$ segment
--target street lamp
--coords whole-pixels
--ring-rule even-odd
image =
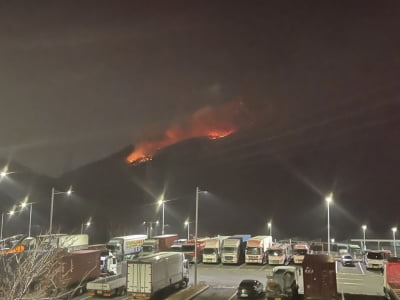
[[[366,225],[362,225],[363,235],[363,239],[364,249],[363,249],[365,252],[366,248],[366,231],[367,227]]]
[[[394,256],[397,257],[396,246],[396,236],[395,236],[397,231],[397,227],[394,227],[392,228],[393,236],[394,252]]]
[[[159,225],[159,221],[158,220],[156,221],[144,221],[143,224],[145,227],[147,223],[148,224],[151,226],[147,226],[146,233],[150,239],[152,237],[153,225],[154,223],[156,226]]]
[[[3,231],[4,217],[4,212],[2,212],[1,217],[1,225],[0,236],[0,240],[3,240]]]
[[[165,218],[165,200],[161,200],[161,198],[158,203],[160,207],[161,204],[162,206],[162,235],[164,235]]]
[[[31,237],[31,228],[32,212],[32,206],[33,202],[27,202],[27,197],[25,201],[21,203],[20,207],[22,208],[20,209],[24,209],[24,208],[29,205],[30,206],[29,215],[29,223],[28,236]]]
[[[268,224],[269,234],[272,238],[272,221],[271,221],[269,222],[268,222],[267,226]]]
[[[206,193],[208,192],[206,191],[202,191],[198,188],[200,187],[196,187],[196,203],[195,222],[195,268],[194,285],[196,288],[197,284],[197,248],[198,230],[198,207],[199,195],[201,192]]]
[[[328,243],[328,255],[330,252],[330,219],[330,215],[329,210],[330,204],[333,200],[333,195],[331,192],[325,199],[327,203],[327,223],[328,239],[327,237]]]
[[[64,192],[58,191],[56,191],[54,187],[52,187],[51,200],[50,217],[49,234],[53,233],[52,232],[52,225],[53,213],[54,199],[55,195],[62,194],[67,194],[67,196],[70,196],[72,192],[72,187],[70,187],[68,191]]]
[[[190,223],[193,223],[188,221],[190,220],[188,220],[184,223],[186,228],[187,225],[187,239],[189,242],[190,236]]]
[[[89,226],[90,228],[91,222],[90,220],[85,223],[82,223],[81,226],[81,234],[83,234],[84,230],[84,226],[86,226],[86,230]]]

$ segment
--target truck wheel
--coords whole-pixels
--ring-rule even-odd
[[[183,280],[180,285],[181,288],[186,288],[187,286],[187,281],[185,280]]]

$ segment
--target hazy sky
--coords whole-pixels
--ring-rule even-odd
[[[159,134],[172,122],[186,117],[202,107],[239,99],[244,101],[255,119],[273,122],[290,122],[293,115],[317,115],[322,111],[343,113],[342,105],[369,106],[381,100],[380,93],[398,88],[400,69],[399,3],[394,1],[365,2],[307,1],[212,1],[134,1],[14,1],[0,4],[0,155],[23,163],[37,171],[55,175],[108,155],[144,137]]]

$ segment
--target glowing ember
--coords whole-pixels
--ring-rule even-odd
[[[187,139],[199,137],[207,137],[214,140],[225,137],[235,132],[237,129],[234,123],[235,116],[240,112],[241,103],[231,102],[215,108],[207,107],[195,112],[192,116],[189,123],[185,126],[174,125],[167,129],[161,139],[157,140],[147,140],[136,143],[134,151],[128,156],[126,160],[128,163],[137,165],[150,160],[157,151],[163,148]]]

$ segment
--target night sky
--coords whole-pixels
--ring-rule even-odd
[[[363,201],[380,202],[380,208],[397,206],[399,154],[400,4],[396,1],[215,1],[79,1],[13,1],[0,4],[0,142],[0,157],[23,164],[38,173],[57,177],[108,156],[140,141],[160,137],[171,124],[182,124],[197,111],[206,107],[217,107],[232,101],[241,102],[246,126],[228,140],[220,142],[209,160],[215,171],[218,164],[232,172],[229,177],[236,188],[235,196],[231,195],[229,186],[216,175],[202,178],[225,198],[231,197],[238,210],[247,209],[242,203],[246,194],[253,198],[270,185],[273,195],[280,195],[278,202],[295,203],[298,196],[310,208],[316,203],[305,200],[311,195],[322,200],[327,192],[339,190],[353,211],[369,212],[368,217],[357,216],[353,229],[359,227],[358,222],[372,222],[373,213],[362,205]],[[385,232],[385,226],[397,225],[397,215],[392,213],[387,218],[379,215],[377,231]],[[279,205],[274,205],[275,212],[265,213],[266,218],[276,216]],[[296,205],[290,208],[296,215],[303,205]],[[152,183],[166,182],[165,177]],[[358,193],[365,188],[365,195]]]

